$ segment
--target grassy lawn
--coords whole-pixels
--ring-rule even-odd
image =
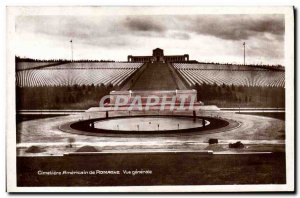
[[[261,112],[245,113],[241,113],[243,112],[239,113],[240,114],[254,115],[261,116],[269,117],[278,119],[283,120],[285,120],[285,113],[283,112]]]
[[[285,153],[245,155],[202,155],[195,153],[174,154],[166,153],[154,154],[110,154],[94,156],[76,156],[54,157],[17,157],[17,186],[106,186],[157,185],[189,185],[234,184],[285,184]],[[93,170],[108,171],[120,171],[119,175],[102,174],[88,175],[59,175],[61,176],[45,175],[42,176],[37,174],[37,170],[48,171],[89,171]],[[153,174],[145,174],[127,175],[123,173],[124,170],[128,171],[141,170],[151,170]]]
[[[177,89],[177,85],[172,76],[173,75],[170,70],[167,64],[163,63],[152,63],[151,65],[149,62],[147,67],[131,88],[133,90],[173,90]]]

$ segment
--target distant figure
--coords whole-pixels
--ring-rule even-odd
[[[91,126],[94,130],[94,122],[93,123],[92,121]]]
[[[202,119],[202,124],[204,128],[205,126],[205,119]]]
[[[106,111],[106,118],[110,117],[109,116],[108,111]]]

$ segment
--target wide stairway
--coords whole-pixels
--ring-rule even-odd
[[[173,90],[178,89],[178,87],[173,75],[167,63],[148,63],[147,67],[139,77],[133,84],[130,89],[133,90]]]

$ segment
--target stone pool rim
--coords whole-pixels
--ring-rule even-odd
[[[129,118],[146,117],[167,117],[186,118],[193,119],[193,116],[179,115],[134,115],[132,116],[117,116],[105,118],[97,118],[85,120],[76,121],[62,125],[58,128],[65,132],[74,133],[82,135],[86,135],[99,136],[106,134],[116,135],[120,134],[135,135],[157,135],[185,133],[196,132],[203,132],[204,135],[206,131],[208,132],[212,130],[222,128],[228,126],[229,122],[224,119],[220,118],[205,116],[196,116],[196,119],[204,119],[210,122],[209,126],[203,127],[196,127],[184,129],[169,130],[151,131],[130,131],[114,130],[95,128],[90,127],[90,123],[100,121],[115,119]]]

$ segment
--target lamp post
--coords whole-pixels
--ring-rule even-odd
[[[244,49],[244,67],[245,65],[245,49],[246,43],[244,41],[243,45]]]
[[[71,62],[73,62],[73,42],[74,41],[70,40],[71,48]]]

